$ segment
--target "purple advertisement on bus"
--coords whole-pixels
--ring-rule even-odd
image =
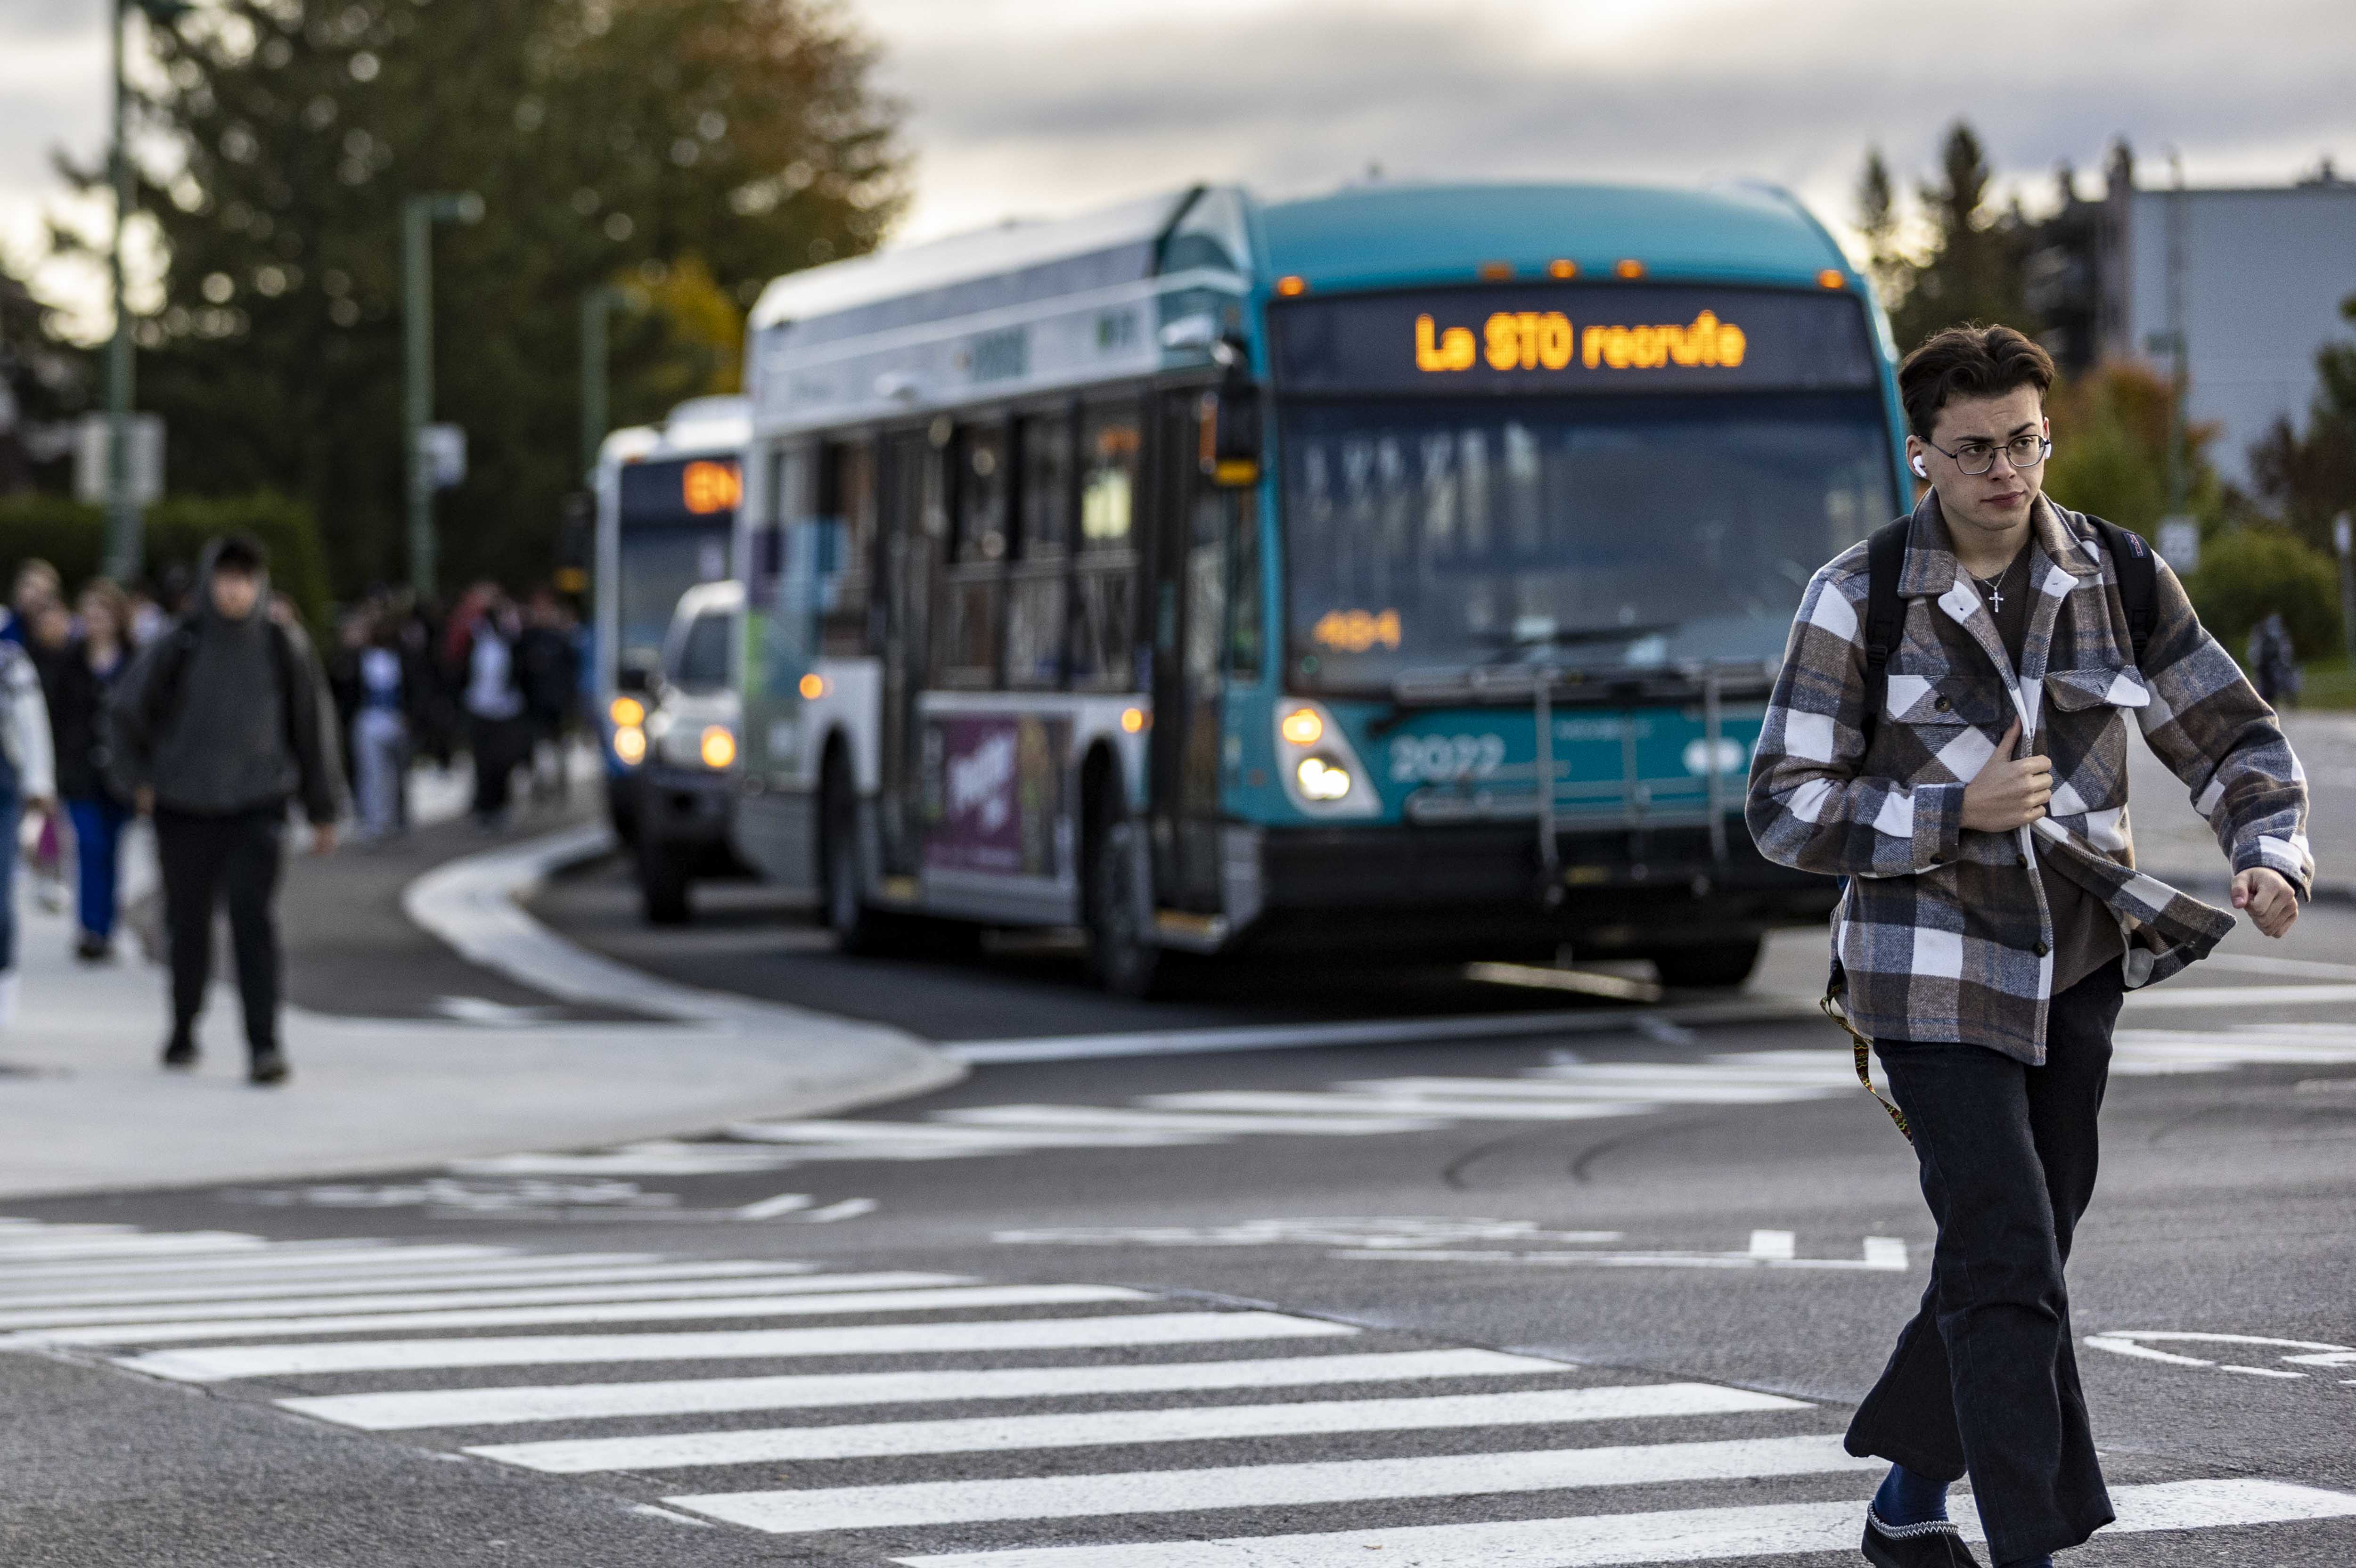
[[[1030,715],[948,715],[927,719],[925,752],[928,769],[926,794],[929,820],[924,860],[930,869],[1044,877],[1058,875],[1057,827],[1062,813],[1063,763],[1070,732],[1069,720]]]

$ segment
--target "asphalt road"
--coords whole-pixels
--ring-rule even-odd
[[[1136,1568],[1327,1563],[1846,1563],[1876,1473],[1841,1459],[1836,1439],[1923,1284],[1930,1232],[1904,1145],[1855,1084],[1821,1020],[1706,1024],[1431,974],[1215,976],[1173,1004],[1115,1004],[1081,990],[1073,956],[1034,945],[931,963],[846,961],[758,893],[721,892],[690,933],[636,928],[618,877],[596,870],[551,891],[541,912],[584,942],[669,976],[906,1024],[941,1040],[1067,1040],[1057,1060],[986,1063],[954,1090],[852,1117],[611,1149],[554,1150],[373,1180],[11,1204],[0,1231],[0,1399],[1,1560],[12,1564],[955,1563],[959,1568]],[[2324,906],[2279,945],[2249,933],[2126,1015],[2105,1123],[2105,1174],[2071,1273],[2083,1371],[2121,1520],[2068,1564],[2334,1564],[2356,1562],[2356,1276],[2351,1154],[2356,1151],[2356,911]],[[1119,1038],[1229,1029],[1256,1048],[1119,1055]],[[1818,956],[1808,938],[1780,943],[1755,989],[1804,995]],[[1521,1034],[1439,1040],[1401,1021],[1487,1017]],[[1313,1044],[1371,1019],[1376,1039]]]

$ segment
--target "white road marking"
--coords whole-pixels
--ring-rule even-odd
[[[2312,1375],[2291,1367],[2331,1368],[2356,1365],[2356,1347],[2323,1342],[2230,1333],[2158,1330],[2109,1330],[2083,1337],[2085,1346],[2124,1357],[2181,1367],[2291,1381],[2303,1381]],[[2239,1346],[2302,1353],[2281,1355],[2280,1359],[2290,1366],[2275,1368],[2230,1363],[2152,1348],[2155,1342]]]
[[[1006,1131],[986,1127],[925,1123],[807,1120],[791,1122],[732,1124],[724,1129],[730,1137],[750,1143],[933,1146],[992,1152],[1018,1152],[1034,1147],[1175,1147],[1206,1141],[1199,1137],[1166,1131],[1055,1130]]]
[[[163,1254],[250,1254],[269,1245],[262,1237],[233,1232],[198,1232],[179,1233],[64,1236],[11,1234],[0,1238],[0,1265],[13,1267],[16,1263],[86,1259],[93,1261],[148,1257]]]
[[[678,1265],[672,1270],[616,1270],[592,1283],[564,1283],[530,1288],[468,1288],[479,1281],[440,1283],[425,1290],[364,1296],[294,1296],[283,1299],[235,1299],[172,1306],[169,1321],[158,1324],[158,1304],[0,1312],[0,1329],[120,1324],[166,1328],[208,1320],[250,1319],[265,1309],[273,1319],[429,1310],[772,1296],[818,1288],[827,1279],[864,1280],[866,1285],[827,1286],[838,1290],[916,1287],[971,1283],[964,1276],[916,1274],[800,1277],[776,1275],[754,1264]]]
[[[1440,1118],[1289,1116],[1235,1114],[1164,1112],[1084,1105],[1012,1104],[942,1110],[932,1114],[937,1120],[980,1125],[1101,1127],[1135,1130],[1254,1135],[1350,1136],[1388,1135],[1430,1130],[1445,1124]]]
[[[285,1398],[275,1403],[291,1411],[364,1430],[403,1430],[634,1416],[998,1400],[1054,1399],[1108,1394],[1277,1389],[1446,1379],[1556,1375],[1573,1369],[1560,1362],[1477,1349],[1268,1358],[1249,1360],[834,1374],[411,1391]]]
[[[187,1381],[364,1371],[503,1366],[613,1364],[642,1361],[978,1352],[1186,1344],[1353,1336],[1356,1328],[1273,1312],[1244,1311],[1125,1315],[1113,1317],[663,1333],[385,1340],[166,1350],[122,1359],[118,1364],[145,1374]]]
[[[763,1220],[809,1208],[815,1200],[809,1194],[787,1192],[744,1205],[734,1211],[735,1218],[747,1221]]]
[[[1428,1497],[1447,1497],[1883,1469],[1886,1461],[1851,1457],[1835,1435],[1698,1443],[1228,1467],[1194,1469],[693,1495],[666,1498],[667,1504],[776,1534],[1020,1520],[1144,1514]]]
[[[1760,1269],[1828,1272],[1904,1272],[1910,1267],[1907,1245],[1901,1238],[1865,1237],[1859,1258],[1800,1258],[1776,1250],[1789,1243],[1790,1232],[1754,1231],[1751,1246],[1742,1252],[1708,1253],[1679,1251],[1526,1252],[1402,1248],[1342,1250],[1330,1255],[1344,1260],[1499,1264],[1544,1266],[1628,1268],[1644,1267],[1728,1270]]]
[[[549,1473],[584,1473],[792,1460],[812,1460],[1202,1441],[1285,1435],[1478,1428],[1806,1409],[1804,1403],[1706,1383],[1648,1385],[1428,1397],[1134,1410],[564,1440],[472,1447],[469,1454]]]
[[[876,1211],[880,1206],[878,1200],[865,1198],[852,1198],[810,1211],[800,1218],[807,1223],[831,1223],[860,1217]]]
[[[1342,1082],[1331,1087],[1336,1093],[1430,1101],[1437,1107],[1462,1100],[1508,1099],[1519,1102],[1602,1100],[1687,1104],[1762,1104],[1820,1097],[1838,1091],[1840,1084],[1711,1081],[1706,1070],[1687,1075],[1656,1074],[1649,1078],[1613,1078],[1586,1082],[1564,1079],[1459,1079],[1422,1077]]]
[[[1383,1568],[1598,1568],[1606,1564],[1661,1563],[1821,1552],[1855,1553],[1863,1503],[1846,1501],[1694,1509],[1316,1533],[920,1555],[896,1559],[909,1568],[1329,1568],[1379,1561]],[[2356,1516],[2356,1495],[2274,1481],[2218,1479],[2113,1488],[2110,1494],[2118,1519],[2101,1536],[2315,1520]],[[1983,1540],[1975,1518],[1961,1522],[1966,1539]]]
[[[2340,1005],[2356,1000],[2356,984],[2324,984],[2297,986],[2212,987],[2158,986],[2126,991],[2124,1004],[2128,1010],[2195,1009],[2208,1008],[2246,1008],[2255,1005],[2280,1006]]]
[[[1509,1103],[1478,1099],[1445,1100],[1404,1096],[1350,1095],[1308,1092],[1241,1091],[1203,1091],[1145,1096],[1141,1103],[1153,1107],[1186,1110],[1313,1113],[1326,1108],[1342,1115],[1419,1115],[1449,1120],[1569,1121],[1633,1115],[1659,1108],[1655,1104],[1635,1098],[1607,1101],[1533,1101]]]
[[[310,1270],[327,1276],[359,1274],[369,1271],[473,1266],[528,1260],[552,1266],[584,1255],[534,1255],[509,1247],[456,1244],[397,1248],[382,1243],[337,1243],[325,1244],[288,1243],[264,1251],[210,1256],[87,1264],[54,1264],[27,1267],[11,1263],[0,1285],[0,1299],[27,1289],[53,1288],[61,1283],[128,1282],[157,1276],[268,1277]],[[584,1255],[613,1262],[658,1262],[659,1253],[609,1253]]]
[[[253,1339],[339,1333],[659,1322],[829,1315],[916,1313],[978,1308],[1132,1302],[1154,1299],[1145,1293],[1121,1287],[1055,1285],[933,1287],[815,1295],[616,1302],[559,1307],[413,1311],[329,1317],[135,1323],[80,1328],[30,1330],[0,1339],[0,1346],[17,1343],[103,1346],[208,1339]]]
[[[1121,1227],[1067,1227],[994,1232],[993,1242],[1012,1244],[1135,1245],[1162,1247],[1299,1245],[1394,1249],[1424,1248],[1439,1243],[1481,1241],[1543,1242],[1584,1245],[1620,1241],[1622,1232],[1547,1232],[1529,1221],[1445,1216],[1268,1218],[1212,1226]]]

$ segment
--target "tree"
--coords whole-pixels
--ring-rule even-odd
[[[54,462],[55,422],[84,407],[88,382],[87,355],[62,340],[54,328],[53,315],[0,260],[0,496],[26,490],[63,464]]]
[[[157,37],[166,84],[142,105],[145,120],[177,144],[183,166],[146,176],[168,260],[163,309],[140,324],[142,404],[167,416],[175,486],[226,495],[273,485],[305,501],[322,517],[339,593],[403,574],[400,208],[412,193],[475,190],[486,202],[482,224],[434,231],[435,415],[467,428],[471,473],[438,508],[445,584],[485,574],[519,581],[544,571],[563,492],[578,485],[579,301],[593,286],[637,283],[656,306],[628,320],[615,340],[613,411],[623,422],[657,418],[677,396],[729,383],[743,310],[774,274],[873,248],[904,199],[905,162],[894,143],[898,110],[868,87],[873,53],[816,0],[227,0]]]
[[[1940,178],[1917,187],[1917,195],[1932,229],[1932,240],[1919,259],[1899,250],[1892,181],[1878,149],[1869,151],[1858,185],[1859,227],[1871,249],[1869,267],[1879,289],[1901,354],[1940,329],[1966,321],[2009,324],[2035,336],[2040,325],[2024,299],[2023,282],[2029,224],[2016,203],[1998,215],[1987,209],[1991,175],[1981,143],[1967,123],[1957,121],[1943,144]]]
[[[2250,451],[2252,475],[2261,503],[2279,517],[2284,525],[2314,549],[2332,549],[2332,519],[2344,512],[2356,512],[2356,343],[2326,344],[2316,357],[2319,386],[2303,432],[2283,418]],[[2342,316],[2356,324],[2356,293],[2341,303]]]

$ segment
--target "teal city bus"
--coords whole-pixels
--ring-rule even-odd
[[[748,606],[736,662],[744,731],[735,768],[737,852],[772,879],[813,892],[847,946],[907,942],[947,923],[1082,928],[1098,977],[1129,994],[1151,990],[1173,954],[1317,949],[1418,956],[1647,956],[1670,985],[1739,984],[1770,928],[1823,919],[1835,887],[1767,864],[1740,822],[1743,775],[1791,615],[1814,569],[1900,508],[1901,428],[1887,323],[1834,241],[1792,197],[1763,186],[1368,185],[1311,199],[1264,203],[1239,187],[1208,186],[1057,223],[1012,226],[781,277],[756,305],[746,350],[751,420],[734,555]]]

